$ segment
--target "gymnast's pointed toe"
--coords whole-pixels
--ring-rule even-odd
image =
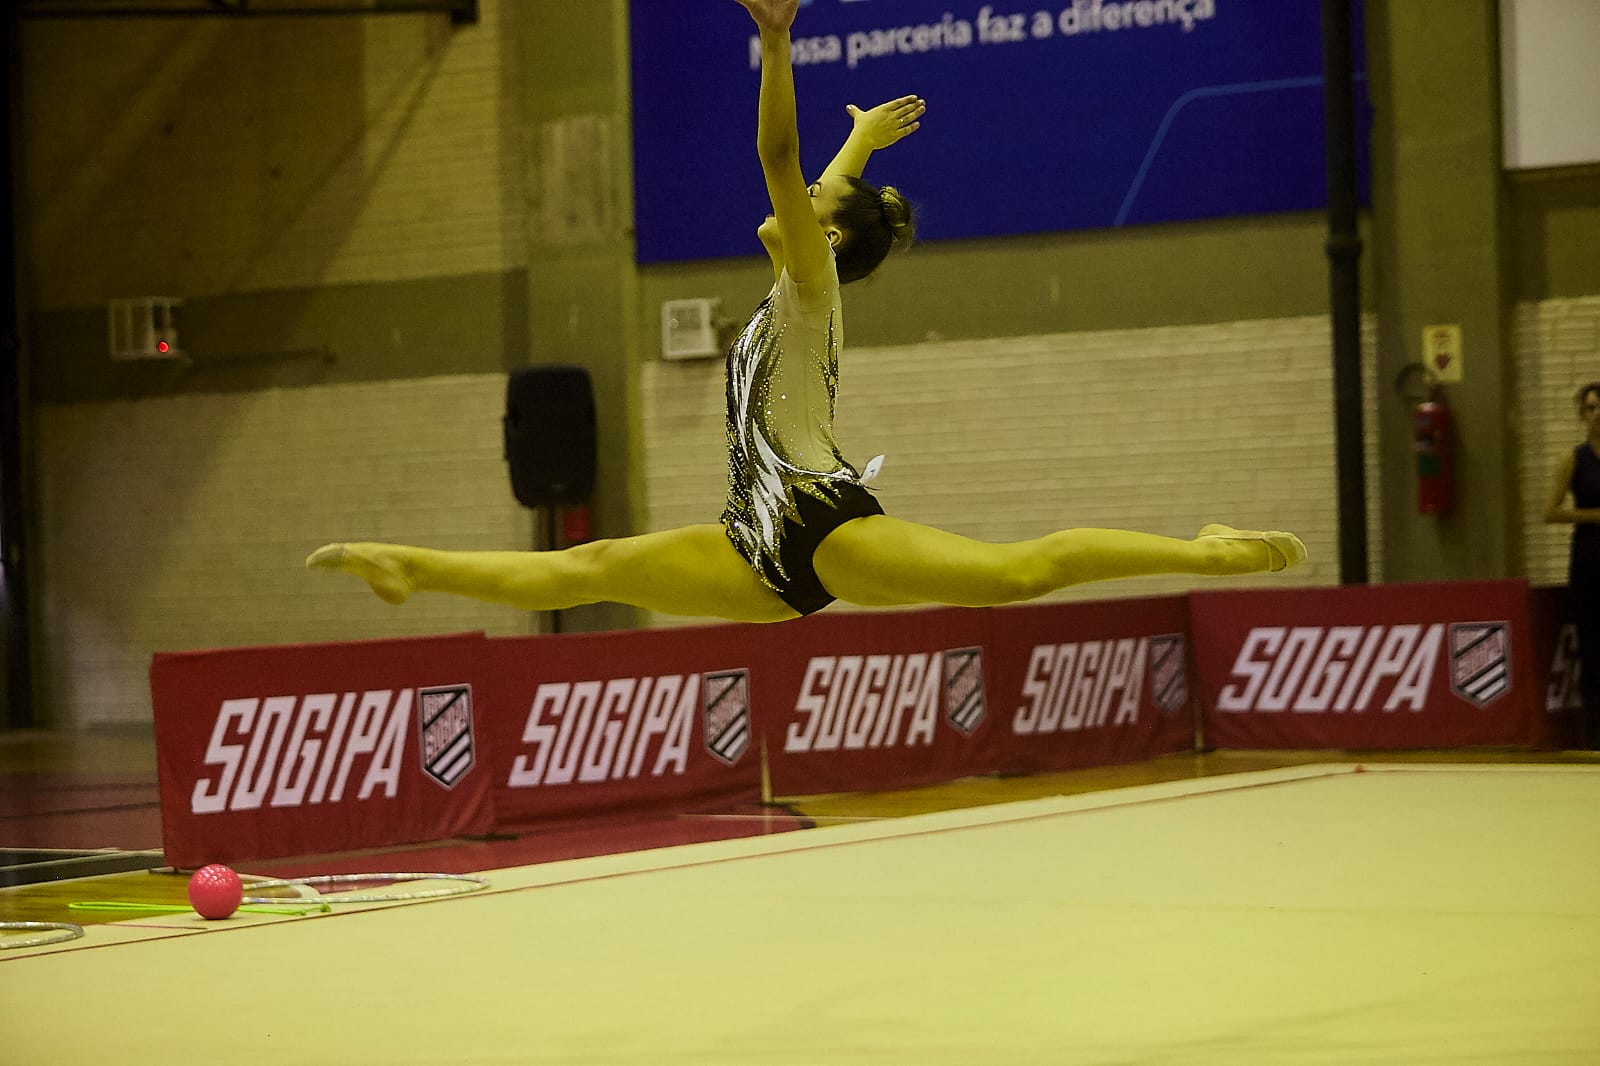
[[[341,543],[332,543],[320,547],[306,557],[305,564],[307,568],[340,569],[345,553],[345,545]]]
[[[1267,548],[1267,571],[1278,572],[1303,564],[1309,556],[1304,544],[1295,534],[1283,531],[1266,531],[1244,530],[1218,523],[1205,525],[1199,532],[1198,537],[1228,540],[1262,542]]]
[[[393,605],[404,603],[415,589],[405,561],[406,549],[390,545],[370,543],[335,543],[323,546],[310,554],[305,561],[308,568],[341,571],[355,575],[367,583],[379,598]]]

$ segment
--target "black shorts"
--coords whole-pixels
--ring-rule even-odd
[[[859,518],[886,513],[880,503],[867,489],[854,484],[834,485],[836,498],[832,501],[820,499],[804,491],[794,493],[800,521],[786,517],[779,540],[779,555],[786,577],[766,558],[756,561],[744,556],[761,577],[785,602],[803,616],[815,613],[834,601],[835,597],[824,587],[813,566],[813,556],[817,548],[828,535],[844,523]],[[739,541],[730,537],[737,550]]]

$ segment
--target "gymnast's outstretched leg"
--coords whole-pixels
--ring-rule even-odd
[[[1191,541],[1131,531],[1102,529],[1068,529],[1028,541],[1009,543],[982,542],[931,527],[880,515],[860,518],[841,525],[822,542],[814,556],[815,569],[825,587],[837,598],[865,607],[933,603],[978,607],[1025,601],[1067,586],[1088,582],[1162,574],[1234,575],[1281,570],[1305,561],[1305,548],[1291,533],[1240,531],[1222,525],[1207,526]]]
[[[797,617],[797,613],[765,586],[733,547],[720,525],[706,524],[630,537],[596,541],[557,551],[448,551],[381,543],[329,544],[308,556],[308,567],[346,571],[364,579],[385,602],[400,604],[416,591],[444,592],[533,611],[560,610],[594,602],[615,602],[666,613],[750,622],[773,622]]]

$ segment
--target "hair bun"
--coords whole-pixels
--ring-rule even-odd
[[[910,244],[916,234],[912,206],[894,187],[885,185],[879,191],[879,200],[884,219],[892,234],[896,245]]]

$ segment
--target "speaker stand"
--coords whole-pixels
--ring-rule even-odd
[[[552,504],[538,508],[543,527],[542,546],[543,550],[555,551],[559,549],[558,537],[557,506]],[[562,613],[559,609],[545,612],[548,622],[547,632],[558,634],[562,632]]]

